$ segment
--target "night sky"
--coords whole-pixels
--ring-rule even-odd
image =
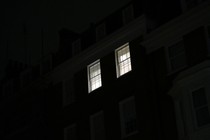
[[[9,59],[17,60],[24,63],[25,53],[25,48],[21,45],[17,45],[18,43],[21,44],[21,39],[16,38],[19,34],[23,32],[24,25],[26,25],[26,34],[29,35],[38,29],[37,27],[43,27],[49,35],[51,31],[55,32],[51,34],[54,34],[60,29],[64,27],[72,30],[79,33],[85,30],[89,26],[91,22],[96,22],[102,19],[115,11],[130,1],[131,0],[56,0],[21,0],[17,1],[13,0],[8,0],[0,4],[1,12],[1,16],[2,22],[0,23],[1,27],[0,55],[0,78],[4,75],[3,72],[6,64]],[[27,44],[28,50],[30,52],[29,56],[32,62],[32,63],[36,63],[40,58],[40,48],[35,45],[38,42],[34,41],[34,44]],[[58,45],[47,44],[44,49],[44,53],[56,52]],[[31,23],[35,23],[35,26],[30,26]],[[47,36],[44,38],[49,38],[52,40],[54,39]]]

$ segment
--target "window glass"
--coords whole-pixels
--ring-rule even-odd
[[[117,72],[117,77],[118,77],[125,74],[126,73],[132,70],[131,65],[131,61],[130,54],[129,45],[127,44],[123,46],[116,50],[116,60],[117,58],[116,62]]]
[[[121,127],[122,138],[123,137],[125,137],[133,134],[137,132],[137,120],[136,115],[135,100],[133,96],[131,97],[126,99],[120,102],[119,106],[120,108]]]
[[[196,118],[197,126],[200,127],[202,126],[210,123],[210,115],[208,105],[205,89],[205,88],[201,87],[203,88],[200,88],[192,92],[192,94],[193,106]]]
[[[170,63],[170,69],[171,71],[179,69],[185,67],[187,63],[186,60],[185,48],[184,47],[183,41],[181,41],[173,45],[168,47],[168,51]]]
[[[88,66],[88,72],[89,88],[89,92],[90,92],[102,86],[101,76],[100,61],[98,60]]]
[[[76,140],[77,139],[76,136],[76,124],[74,124],[69,126],[65,128],[64,129],[64,140]]]
[[[103,111],[101,111],[95,114],[90,117],[91,131],[91,140],[105,140],[105,132],[104,119],[104,115]]]

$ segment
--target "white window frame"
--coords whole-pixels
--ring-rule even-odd
[[[120,115],[121,129],[121,137],[124,138],[128,137],[137,133],[138,133],[138,129],[137,129],[134,131],[128,134],[126,134],[126,132],[125,128],[126,130],[125,122],[124,118],[125,120],[123,113],[124,115],[123,109],[123,105],[127,103],[128,102],[133,101],[135,105],[134,107],[136,108],[134,108],[135,112],[134,111],[135,115],[135,116],[137,120],[136,107],[135,97],[133,96],[130,97],[125,99],[119,102],[119,107]]]
[[[123,75],[131,71],[132,71],[132,65],[130,52],[130,48],[129,43],[127,43],[123,45],[115,50],[115,56],[116,68],[117,78],[118,78]],[[118,53],[120,51],[128,47],[128,51],[127,54],[128,52],[128,56],[129,57],[125,56],[126,58],[120,62],[119,61],[120,57],[124,55],[126,54],[124,54],[119,56]],[[128,60],[129,62],[125,64],[129,65],[125,68],[123,69],[128,69],[128,70],[124,72],[120,72],[122,71],[122,67],[119,65],[126,61]]]
[[[102,86],[101,71],[100,63],[100,59],[97,60],[89,65],[87,66],[87,70],[88,74],[87,72],[88,78],[88,91],[89,93],[101,87]],[[91,77],[91,68],[95,66],[95,65],[99,65],[99,73],[93,77]],[[93,88],[92,81],[93,79],[95,82],[96,84],[94,85],[99,84],[98,86]],[[98,77],[98,79],[99,77],[98,82],[96,82],[98,80],[94,80],[96,78]]]
[[[89,119],[90,119],[90,126],[91,140],[96,140],[94,136],[95,136],[94,122],[94,118],[95,118],[102,115],[103,119],[103,122],[102,122],[104,126],[104,138],[105,136],[105,128],[104,115],[104,111],[102,110],[98,112],[92,115],[91,115]]]

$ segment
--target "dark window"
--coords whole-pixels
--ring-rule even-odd
[[[126,99],[123,101],[121,101],[119,105],[120,105],[120,109],[121,125],[121,129],[122,137],[126,137],[135,133],[136,131],[137,133],[137,123],[135,103],[134,97],[129,97],[131,98]]]
[[[65,128],[64,131],[64,140],[76,140],[77,139],[76,132],[76,125],[74,124],[72,125],[71,125]]]
[[[186,0],[186,3],[187,9],[190,9],[196,6],[198,2],[196,1],[198,0]]]
[[[200,88],[200,89],[194,91],[192,95],[193,97],[193,104],[194,108],[201,107],[201,106],[205,106],[207,103],[207,101],[205,93],[205,89],[204,88]]]
[[[91,140],[103,140],[107,139],[105,137],[105,132],[104,119],[104,115],[103,111],[101,111],[95,114],[90,117],[91,129]]]
[[[129,118],[128,121],[124,122],[126,123],[125,126],[125,130],[126,134],[129,134],[135,131],[136,131],[137,127],[136,122],[136,118]]]
[[[183,67],[186,66],[186,57],[184,45],[182,41],[181,41],[177,43],[176,44],[171,46],[168,48],[169,56],[170,63],[171,69],[172,71]]]
[[[192,92],[193,104],[194,109],[196,117],[197,126],[200,127],[202,126],[210,123],[210,117],[208,105],[207,99],[206,95],[205,90],[204,88],[200,88]]]
[[[206,106],[205,106],[201,108],[196,110],[196,118],[197,124],[199,127],[210,123],[210,121],[209,108]]]

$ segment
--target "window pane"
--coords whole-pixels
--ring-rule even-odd
[[[130,71],[131,71],[131,65],[130,54],[129,47],[127,44],[126,46],[122,48],[117,50],[116,52],[116,56],[117,62],[116,60],[117,65],[116,63],[117,69],[117,75],[118,77]]]
[[[91,125],[91,140],[105,140],[105,132],[104,119],[104,115],[102,110],[101,112],[99,112],[95,114],[90,117]]]
[[[208,105],[207,99],[205,91],[205,88],[203,87],[201,88],[200,88],[192,92],[193,105],[196,117],[196,119],[198,127],[202,126],[206,124],[210,123],[210,117]]]
[[[101,85],[101,76],[100,63],[101,62],[98,61],[94,62],[94,63],[90,65],[88,70],[89,70],[89,92],[90,92],[100,87],[101,87],[102,83]]]
[[[74,125],[76,124],[72,125],[64,129],[64,140],[76,140],[77,139],[76,136],[76,125]]]
[[[170,59],[171,63],[171,67],[173,70],[184,67],[184,65],[185,67],[187,63],[186,62],[186,58],[185,53],[181,53],[183,54],[180,54],[175,57]]]
[[[208,106],[201,108],[197,110],[196,111],[197,124],[199,127],[210,123],[210,117],[209,113]]]
[[[177,43],[176,44],[169,47],[168,46],[168,50],[170,62],[171,69],[174,70],[181,68],[182,68],[187,65],[185,50],[185,48],[183,42],[184,41],[181,41]]]
[[[175,57],[176,55],[185,51],[183,42],[181,41],[179,42],[174,45],[169,47],[169,53],[170,57]]]
[[[195,108],[200,107],[204,105],[207,105],[207,101],[205,93],[205,89],[203,88],[201,88],[192,92],[193,102],[194,109]]]
[[[131,134],[137,131],[137,123],[135,103],[134,97],[130,97],[132,98],[129,98],[121,102],[120,103],[120,109],[121,121],[121,125],[122,129],[121,127],[123,137]]]
[[[127,119],[129,120],[124,123],[126,123],[125,126],[125,130],[126,134],[132,133],[132,132],[136,131],[137,127],[136,122],[136,118],[135,117],[133,118]]]

